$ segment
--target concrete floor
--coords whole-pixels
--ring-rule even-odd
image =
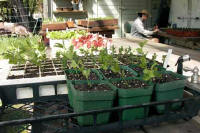
[[[182,120],[180,120],[180,121],[168,123],[164,123],[154,126],[146,126],[142,129],[144,130],[138,130],[134,129],[124,130],[124,133],[200,133],[200,126],[196,124],[196,123],[192,121],[186,122]]]

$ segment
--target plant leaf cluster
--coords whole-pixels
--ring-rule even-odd
[[[87,32],[83,30],[78,30],[80,31],[56,31],[48,32],[47,34],[47,38],[53,39],[56,40],[66,40],[70,39],[77,38],[79,37],[87,34]]]
[[[42,62],[44,62],[46,59],[46,48],[41,39],[42,39],[41,36],[34,36],[30,37],[9,37],[3,40],[6,42],[2,42],[7,44],[7,49],[3,52],[1,54],[4,59],[8,59],[10,64],[24,64],[27,62],[29,62],[35,65],[40,66]]]

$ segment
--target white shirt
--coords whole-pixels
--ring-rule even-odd
[[[133,23],[131,29],[131,35],[134,36],[142,38],[148,38],[148,36],[150,36],[154,34],[154,32],[153,31],[145,30],[144,25],[141,18],[139,16]]]

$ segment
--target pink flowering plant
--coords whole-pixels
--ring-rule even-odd
[[[111,40],[101,35],[97,34],[87,34],[89,35],[82,36],[76,39],[72,39],[72,45],[74,45],[74,48],[79,50],[83,49],[84,50],[89,50],[91,53],[92,51],[90,50],[95,50],[98,51],[104,48],[107,48],[108,45],[111,45]]]

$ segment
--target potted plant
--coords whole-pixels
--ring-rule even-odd
[[[100,67],[99,72],[104,76],[104,80],[114,80],[122,78],[126,78],[138,76],[136,75],[138,74],[127,66],[120,65],[117,59],[115,58],[114,58],[113,54],[108,54],[107,50],[105,49],[104,49],[100,51],[99,58]]]
[[[74,50],[74,46],[72,45],[68,50],[64,51],[58,53],[58,56],[62,57],[63,61],[64,62],[68,61],[69,62],[62,65],[64,66],[68,65],[69,67],[70,68],[66,70],[66,76],[70,103],[76,113],[80,113],[86,111],[111,108],[113,105],[113,100],[115,96],[115,90],[112,89],[112,85],[107,82],[103,81],[101,81],[101,77],[96,70],[87,67],[84,62],[84,58],[81,57],[77,55],[76,51]],[[85,49],[81,49],[86,45],[87,47],[87,43],[84,43],[79,47],[80,51],[85,51],[81,53],[84,54],[88,54],[84,56],[87,57],[93,55],[94,50],[96,51],[99,47],[103,46],[99,44],[97,47],[96,43],[91,43],[87,50]],[[93,116],[90,115],[86,116],[81,116],[77,118],[79,124],[82,125],[92,125],[94,120],[93,121]],[[100,124],[107,123],[109,119],[110,113],[105,113],[101,114],[97,114],[97,124]]]
[[[151,81],[154,78],[160,75],[156,67],[156,61],[154,61],[154,62],[150,68],[149,69],[147,65],[146,54],[148,53],[143,52],[143,49],[138,49],[138,51],[140,54],[141,55],[137,57],[141,67],[143,71],[143,73],[142,77],[138,77],[138,78],[135,77],[127,79],[123,79],[112,81],[112,84],[117,87],[116,88],[118,91],[118,104],[119,106],[132,105],[137,105],[147,103],[149,103],[151,100],[152,95],[153,91],[153,85]],[[148,115],[149,109],[150,108],[146,108],[146,112],[144,108],[140,108],[138,109],[133,109],[127,110],[122,112],[122,119],[125,120],[142,119]],[[144,45],[142,44],[141,44],[142,46]]]
[[[143,48],[144,45],[140,45],[142,46],[138,49],[137,50],[140,55],[139,60],[140,61],[140,65],[138,65],[142,68],[142,72],[140,76],[144,79],[143,80],[151,82],[154,84],[155,96],[153,99],[155,101],[166,101],[170,100],[179,99],[183,97],[183,92],[185,85],[185,79],[182,75],[176,74],[172,72],[169,72],[163,69],[160,69],[156,60],[157,55],[154,52],[154,56],[153,54],[151,62],[150,64],[148,60],[147,62],[146,55],[148,53],[144,53],[142,48]],[[165,106],[157,106],[156,108],[158,113],[163,113],[165,109]],[[170,109],[175,110],[179,108],[180,106],[179,102],[178,104],[173,104],[170,108]],[[163,56],[163,61],[164,61],[166,56]]]
[[[155,96],[154,100],[159,102],[172,100],[179,99],[183,98],[183,96],[186,80],[184,79],[187,79],[183,76],[172,72],[166,71],[167,72],[162,72],[162,74],[161,76],[154,79],[153,83],[155,83]],[[179,103],[175,103],[171,105],[170,110],[176,110],[180,108],[181,104]],[[166,109],[164,105],[161,105],[156,107],[158,113],[163,113]]]
[[[110,82],[114,85],[118,95],[118,106],[133,105],[138,105],[146,103],[149,103],[151,100],[151,98],[153,90],[153,85],[146,82],[138,78],[131,78],[127,79],[120,79]],[[146,113],[144,108],[138,108],[136,109],[132,109],[126,110],[122,112],[122,120],[127,120],[142,119],[148,115],[149,109],[148,107],[146,111]]]

